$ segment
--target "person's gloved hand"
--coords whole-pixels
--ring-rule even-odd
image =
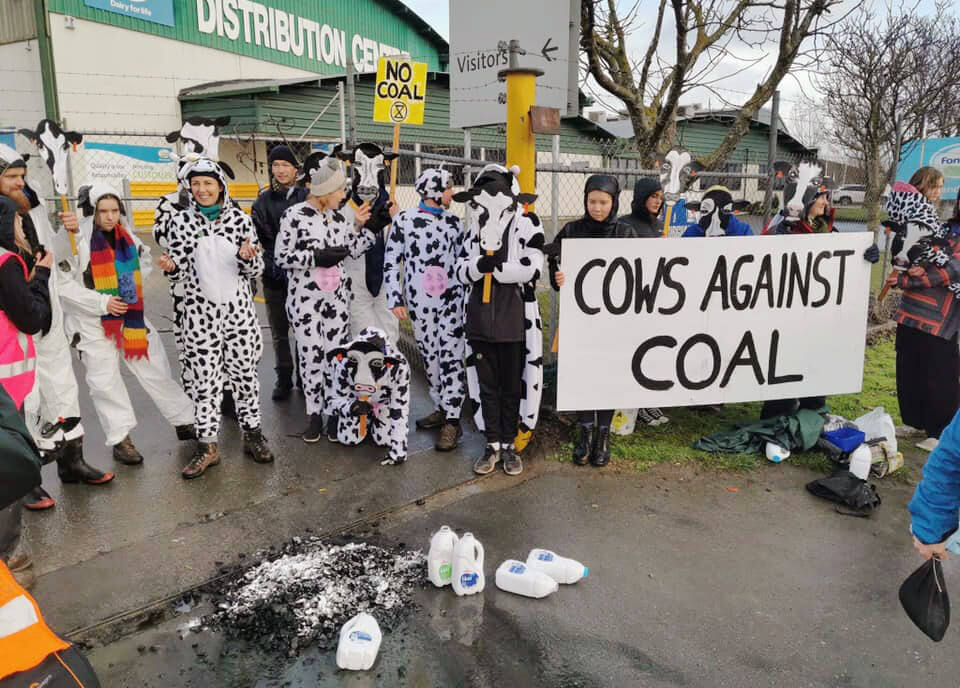
[[[370,414],[373,410],[372,406],[369,402],[357,400],[351,404],[349,411],[350,415],[353,416],[358,417]]]
[[[491,256],[485,255],[480,257],[477,263],[478,271],[484,274],[491,273],[498,268],[501,267],[504,261],[503,258],[496,255]]]
[[[870,263],[877,263],[880,258],[880,252],[876,244],[873,244],[864,251],[863,258]]]
[[[314,261],[316,266],[321,267],[328,268],[336,265],[343,261],[349,254],[349,248],[342,246],[337,246],[324,249],[314,249]]]
[[[556,240],[543,246],[542,251],[547,258],[559,259],[561,252],[561,245],[559,241]]]

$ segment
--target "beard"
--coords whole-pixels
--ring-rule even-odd
[[[20,190],[9,191],[5,196],[16,203],[21,214],[27,214],[31,209],[31,202],[25,193]]]

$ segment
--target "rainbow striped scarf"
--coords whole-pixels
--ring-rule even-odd
[[[100,317],[107,339],[113,339],[124,352],[125,359],[148,358],[148,348],[139,260],[136,246],[130,234],[118,224],[114,229],[115,249],[111,247],[102,230],[95,228],[92,234],[90,264],[94,287],[97,292],[122,298],[130,307],[122,316],[107,314]]]

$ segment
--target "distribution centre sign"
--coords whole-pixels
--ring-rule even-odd
[[[861,257],[874,238],[867,231],[834,235],[665,239],[654,243],[633,239],[577,239],[564,242],[562,267],[566,281],[560,292],[558,395],[559,411],[617,408],[670,407],[853,393],[861,390],[871,265]]]
[[[424,117],[427,68],[426,63],[413,62],[403,59],[380,57],[378,65],[373,118],[376,122],[399,124],[423,125]]]

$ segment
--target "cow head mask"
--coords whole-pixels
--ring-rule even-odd
[[[347,369],[351,375],[352,379],[353,391],[359,396],[373,396],[378,392],[382,383],[389,374],[391,369],[399,365],[399,361],[396,357],[386,355],[386,346],[383,338],[379,336],[363,337],[370,332],[365,330],[358,339],[352,342],[347,346],[334,349],[328,354],[328,360],[345,361]]]
[[[64,195],[68,193],[67,157],[70,147],[80,144],[83,138],[82,134],[70,131],[65,131],[55,122],[45,118],[38,125],[36,130],[20,129],[19,133],[29,139],[36,145],[41,157],[53,176],[54,187],[57,195]]]
[[[714,186],[707,190],[700,201],[687,202],[686,207],[690,210],[700,212],[699,223],[706,237],[724,236],[731,219],[735,213],[745,211],[749,206],[749,202],[745,200],[734,201],[730,192],[726,187]]]
[[[703,165],[695,160],[690,152],[682,149],[676,149],[656,157],[659,170],[659,176],[665,199],[670,202],[676,202],[696,179],[698,174],[705,169]]]
[[[349,164],[350,197],[354,200],[360,202],[374,202],[386,189],[387,177],[386,173],[387,163],[393,161],[398,157],[398,153],[385,153],[381,147],[372,143],[361,143],[351,151],[335,150],[335,155]]]
[[[534,194],[520,193],[518,178],[519,167],[513,166],[510,170],[500,165],[487,165],[483,169],[471,188],[453,195],[453,200],[467,204],[471,211],[471,222],[477,224],[481,249],[485,251],[496,251],[501,248],[503,232],[513,220],[521,205],[534,202],[538,196]]]
[[[783,222],[790,224],[796,223],[802,219],[806,207],[805,200],[820,192],[829,191],[833,185],[832,179],[823,175],[823,166],[815,162],[802,162],[798,164],[782,161],[776,161],[773,165],[774,177],[784,180],[783,200]]]
[[[221,127],[228,125],[231,119],[229,115],[216,118],[195,117],[187,118],[180,130],[168,133],[165,140],[169,143],[180,143],[181,155],[169,154],[168,158],[180,162],[180,172],[184,169],[184,164],[204,158],[218,162],[224,173],[231,179],[235,178],[232,168],[226,163],[219,160],[219,146]]]
[[[886,205],[889,219],[883,223],[894,235],[892,246],[893,257],[892,262],[894,269],[905,270],[918,258],[921,253],[926,252],[931,240],[941,233],[941,223],[934,209],[926,200],[920,191],[911,185],[903,182],[898,182],[892,187],[890,197]]]

